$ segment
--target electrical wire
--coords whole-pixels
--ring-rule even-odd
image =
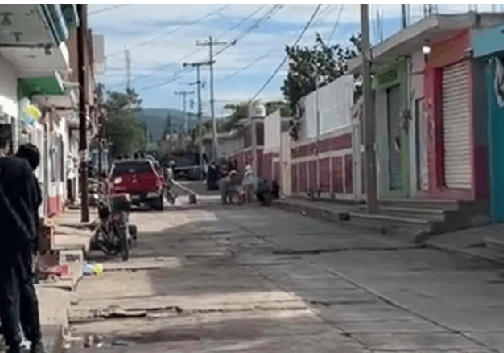
[[[277,11],[281,9],[284,5],[274,5],[267,13],[257,20],[254,24],[250,26],[239,35],[233,40],[231,41],[220,50],[215,53],[214,56],[215,57],[219,55],[226,50],[232,46],[234,46],[238,41],[242,39],[249,34],[254,30],[258,28],[266,21]]]
[[[269,56],[273,51],[278,50],[278,48],[276,48],[272,50],[258,58],[241,68],[229,75],[220,80],[217,81],[219,82],[223,82],[229,79],[230,78],[235,76],[241,72],[246,70],[254,65],[263,59]]]
[[[265,7],[268,5],[266,4],[264,5],[262,5],[259,7],[253,12],[248,16],[237,24],[232,27],[228,30],[226,31],[231,31],[239,27],[244,23],[250,19],[256,14],[260,11]]]
[[[196,24],[217,13],[232,5],[229,4],[222,6],[218,9],[187,23],[176,28],[170,31],[163,33],[161,33],[150,39],[129,46],[130,49],[136,47],[143,46],[150,43],[155,41],[160,38],[167,35],[172,34],[182,29],[192,25]],[[106,57],[111,57],[116,55],[122,52],[122,49],[113,53],[106,55]]]
[[[342,13],[344,6],[344,4],[342,4],[341,3],[340,8],[337,18],[330,35],[327,44],[330,45],[330,43],[335,32],[339,24],[340,17]]]
[[[144,79],[150,77],[159,72],[163,71],[168,68],[176,65],[178,65],[174,63],[170,63],[162,66],[147,74],[138,74],[131,78],[130,82],[133,83],[133,82],[138,80],[139,79]],[[197,48],[197,49],[186,55],[185,56],[178,59],[175,61],[182,61],[193,55],[197,52],[203,49],[201,48]],[[125,80],[120,83],[118,83],[111,86],[116,86],[125,85],[127,81],[128,80]]]
[[[163,86],[175,81],[191,71],[192,71],[192,68],[188,67],[187,67],[172,75],[172,77],[165,81],[161,83],[156,84],[149,86],[143,87],[139,89],[139,92],[144,91]]]
[[[109,12],[108,11],[117,9],[123,7],[131,5],[132,4],[124,4],[120,5],[116,5],[94,11],[88,13],[89,17],[90,16],[98,14],[105,12]]]
[[[283,65],[284,65],[288,58],[288,54],[287,56],[286,54],[284,58],[268,79],[259,90],[249,101],[250,102],[251,102],[263,91],[276,75]],[[302,31],[292,46],[293,48],[297,45],[304,35],[312,23],[320,9],[321,5],[320,4],[316,6],[316,7],[309,20],[306,24]]]

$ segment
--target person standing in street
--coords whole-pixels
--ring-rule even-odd
[[[8,353],[21,353],[22,331],[31,343],[31,353],[44,353],[40,328],[38,302],[33,282],[32,261],[32,254],[37,250],[38,210],[41,202],[40,191],[32,168],[27,159],[15,157],[5,156],[7,140],[0,138],[0,314],[3,332],[6,342],[9,347]],[[29,155],[33,152],[40,158],[38,148],[32,149]]]

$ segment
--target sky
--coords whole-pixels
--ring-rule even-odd
[[[183,69],[183,63],[209,61],[209,46],[196,46],[197,41],[203,42],[212,36],[214,41],[231,42],[236,39],[236,45],[214,45],[214,54],[224,49],[220,54],[215,56],[214,79],[215,116],[226,115],[225,104],[248,101],[259,91],[285,57],[285,46],[293,44],[315,11],[317,5],[286,4],[282,5],[267,4],[241,5],[236,4],[222,5],[201,4],[197,5],[119,5],[91,4],[89,8],[89,24],[94,33],[105,35],[106,70],[97,80],[105,84],[107,90],[124,90],[126,86],[126,60],[125,48],[129,47],[131,67],[131,85],[140,94],[143,108],[167,108],[182,109],[182,96],[174,93],[178,91],[193,91],[197,87],[188,84],[196,81],[196,71],[190,67]],[[360,12],[358,4],[322,4],[313,21],[299,43],[300,46],[314,46],[317,31],[331,45],[350,46],[349,38],[360,31]],[[372,4],[370,8],[370,35],[372,43],[376,43],[380,37],[377,25],[377,14],[379,14],[382,37],[385,39],[400,29],[401,21],[401,4],[384,5]],[[283,98],[280,88],[286,75],[287,62],[281,68],[257,98],[263,101]],[[205,83],[201,93],[203,113],[210,114],[209,67],[202,67],[201,80]],[[438,13],[460,13],[467,12],[469,5],[438,5]],[[410,20],[414,22],[420,20],[423,12],[422,5],[410,5]],[[491,5],[478,5],[478,12],[494,10]],[[196,111],[196,104],[191,108],[188,102],[188,111]],[[196,93],[187,97],[196,102]],[[496,4],[496,10],[503,11],[502,6]]]

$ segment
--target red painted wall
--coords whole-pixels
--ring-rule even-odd
[[[319,165],[320,171],[320,189],[323,191],[330,191],[330,161],[329,157],[325,158],[320,159]]]
[[[344,159],[345,165],[345,187],[346,193],[353,193],[353,162],[352,155],[345,155]]]
[[[343,158],[341,157],[332,157],[332,182],[333,188],[332,192],[337,193],[343,193]]]
[[[47,213],[49,218],[55,217],[59,216],[62,212],[63,208],[62,202],[62,198],[58,194],[57,196],[49,197],[47,200]]]
[[[460,32],[456,35],[444,41],[432,44],[431,49],[431,54],[426,66],[424,74],[424,99],[425,105],[424,109],[427,114],[427,156],[429,187],[428,192],[432,197],[466,199],[472,199],[474,196],[474,188],[471,190],[450,190],[444,186],[443,134],[442,117],[442,73],[443,67],[462,61],[466,57],[467,49],[469,49],[471,42],[469,30],[465,30]],[[470,84],[470,90],[472,90],[472,81]]]

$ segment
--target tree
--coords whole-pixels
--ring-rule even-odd
[[[248,117],[248,102],[242,102],[237,104],[227,104],[224,108],[232,111],[231,115],[226,118],[224,123],[222,123],[221,127],[221,131],[230,131],[236,128],[239,121]],[[292,116],[292,112],[288,104],[280,99],[276,101],[269,101],[265,103],[266,109],[266,114],[269,115],[276,111],[276,110],[280,109],[280,115],[283,117],[288,117]]]
[[[286,52],[290,60],[289,71],[281,89],[292,110],[295,111],[296,105],[301,97],[305,96],[315,90],[315,83],[318,75],[320,84],[322,87],[335,80],[346,73],[348,60],[357,56],[361,49],[361,34],[354,35],[349,39],[353,47],[344,48],[338,44],[333,46],[328,46],[317,32],[316,37],[316,44],[311,48],[290,47],[286,45]]]
[[[147,139],[146,132],[146,127],[144,123],[137,118],[137,113],[140,109],[141,100],[136,92],[132,89],[128,89],[124,92],[107,91],[107,99],[104,105],[106,113],[106,136],[114,145],[117,153],[122,154],[131,154],[138,151],[145,151]]]

